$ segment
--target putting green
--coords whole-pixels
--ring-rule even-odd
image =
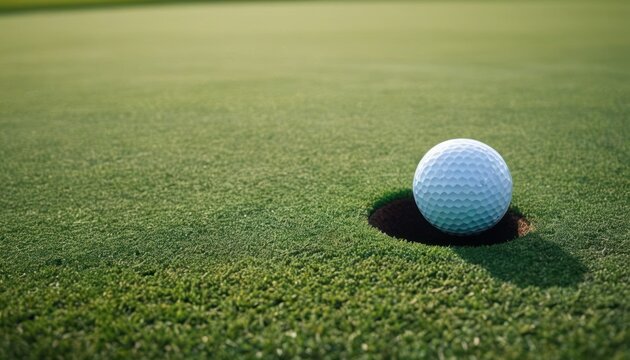
[[[376,357],[579,358],[624,358],[630,354],[629,222],[630,4],[622,2],[380,2],[217,3],[29,13],[0,16],[0,358],[47,357],[236,357]],[[366,219],[374,203],[411,187],[413,172],[423,153],[442,140],[460,137],[476,138],[496,148],[508,162],[514,181],[513,206],[530,219],[535,231],[512,242],[486,247],[438,247],[395,240],[369,226]]]

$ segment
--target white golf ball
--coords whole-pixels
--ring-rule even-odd
[[[489,229],[499,222],[508,209],[512,195],[512,179],[507,165],[499,153],[489,146],[479,141],[468,139],[453,139],[438,144],[426,153],[417,167],[413,182],[413,192],[416,205],[426,220],[437,228],[447,233],[457,235],[471,235]]]

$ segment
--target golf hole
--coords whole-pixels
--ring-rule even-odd
[[[432,226],[421,214],[412,198],[405,197],[392,200],[377,207],[371,214],[368,219],[369,224],[390,236],[399,239],[431,245],[448,246],[471,246],[492,245],[509,241],[525,235],[532,229],[525,217],[510,209],[502,219],[493,228],[477,234],[468,236],[457,236],[444,233]]]

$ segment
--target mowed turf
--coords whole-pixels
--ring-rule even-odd
[[[630,5],[622,2],[453,2],[208,4],[178,5],[8,15],[0,16],[0,357],[215,357],[327,357],[626,358],[630,356],[629,213],[630,187]],[[409,190],[418,160],[434,144],[453,137],[472,137],[494,146],[508,162],[514,181],[513,207],[529,218],[535,230],[526,236],[504,244],[481,247],[439,247],[394,240],[368,225],[367,218],[374,205]]]

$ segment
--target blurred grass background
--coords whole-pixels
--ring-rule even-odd
[[[0,358],[105,358],[262,357],[487,358],[629,358],[629,184],[630,5],[618,3],[551,1],[512,2],[486,1],[348,3],[306,1],[297,3],[164,6],[11,15],[0,17]],[[434,144],[451,137],[474,137],[495,147],[506,159],[515,181],[514,203],[534,224],[536,231],[524,238],[489,248],[435,248],[392,239],[367,225],[368,209],[393,190],[409,188],[418,159]]]

